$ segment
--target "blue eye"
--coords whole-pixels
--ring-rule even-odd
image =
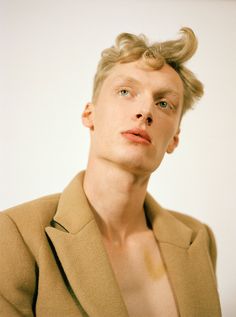
[[[157,103],[159,104],[159,106],[164,109],[170,106],[169,105],[166,101],[161,101]]]
[[[121,89],[119,92],[119,93],[121,96],[125,96],[129,95],[130,91],[129,93],[129,90],[125,89]]]
[[[173,110],[176,108],[171,104],[168,102],[164,100],[160,101],[159,100],[156,104],[157,106],[164,110],[166,109]]]

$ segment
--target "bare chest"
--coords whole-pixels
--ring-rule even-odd
[[[130,317],[139,317],[143,316],[154,317],[177,317],[178,313],[174,297],[166,270],[156,241],[153,234],[149,233],[142,236],[140,235],[135,239],[130,241],[126,246],[121,248],[105,244],[110,260],[114,272]]]

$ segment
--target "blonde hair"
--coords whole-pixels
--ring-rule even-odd
[[[95,102],[97,98],[104,80],[105,80],[114,66],[119,63],[129,63],[141,59],[149,66],[157,70],[162,68],[165,63],[170,65],[179,75],[183,81],[184,89],[184,98],[182,114],[192,107],[197,100],[203,95],[203,85],[189,69],[183,64],[187,61],[194,55],[198,44],[197,39],[193,31],[189,27],[184,27],[180,29],[181,36],[179,39],[175,40],[160,42],[156,42],[150,45],[145,35],[141,35],[137,36],[129,33],[122,33],[116,37],[115,45],[103,51],[97,69],[94,80],[93,93],[93,102]]]

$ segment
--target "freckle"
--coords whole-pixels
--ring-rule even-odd
[[[163,277],[165,273],[165,269],[163,264],[161,261],[158,263],[154,263],[154,262],[150,253],[146,250],[144,250],[144,261],[148,272],[151,279],[156,280],[161,279],[161,277]]]

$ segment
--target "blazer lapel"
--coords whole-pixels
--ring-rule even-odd
[[[62,194],[59,203],[57,212],[54,218],[54,223],[56,223],[56,227],[47,227],[45,230],[54,247],[70,285],[78,301],[88,315],[94,317],[128,317],[128,314],[106,252],[102,240],[101,235],[90,208],[83,190],[83,173],[80,173],[69,185]],[[60,226],[63,230],[59,230]]]
[[[111,266],[97,225],[83,189],[83,179],[84,173],[80,173],[69,185],[62,194],[59,201],[58,208],[53,221],[53,226],[45,228],[46,232],[54,247],[60,262],[78,303],[84,311],[83,316],[88,315],[92,317],[128,317],[128,313],[123,300]],[[206,230],[200,229],[197,235],[187,226],[170,213],[159,206],[151,196],[147,194],[145,201],[145,210],[149,219],[152,224],[154,233],[158,242],[160,249],[175,296],[181,317],[197,316],[216,317],[221,316],[214,274],[209,254]]]
[[[154,233],[159,244],[160,249],[174,293],[179,311],[181,317],[198,316],[212,317],[221,316],[219,300],[216,288],[216,284],[214,272],[209,254],[209,250],[207,249],[208,241],[207,233],[203,228],[198,231],[197,235],[191,229],[181,222],[169,212],[160,207],[150,195],[146,195],[145,206],[147,214],[152,224]]]

